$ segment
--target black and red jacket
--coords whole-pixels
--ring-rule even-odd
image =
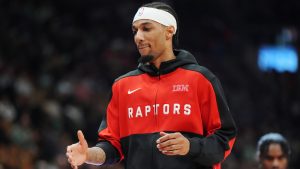
[[[99,143],[96,145],[103,148],[106,154],[106,159],[105,164],[109,164],[124,160],[125,169],[221,169],[220,163],[230,154],[236,136],[236,127],[230,112],[220,83],[216,76],[211,73],[208,69],[198,65],[194,57],[189,52],[182,50],[175,50],[176,59],[161,63],[160,70],[150,64],[139,65],[138,69],[130,72],[116,79],[112,87],[112,95],[107,108],[106,118],[104,118],[100,126],[99,133]],[[180,132],[190,140],[190,150],[188,154],[184,156],[168,156],[161,153],[156,146],[156,141],[159,137],[159,131],[172,132]]]

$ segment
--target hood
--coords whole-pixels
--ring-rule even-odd
[[[174,53],[176,57],[176,59],[171,60],[164,62],[162,62],[159,69],[158,69],[152,64],[139,64],[138,69],[142,71],[143,72],[147,73],[152,76],[158,76],[160,75],[169,73],[173,71],[179,67],[181,67],[188,64],[198,64],[195,58],[192,54],[187,51],[183,50],[174,50]]]

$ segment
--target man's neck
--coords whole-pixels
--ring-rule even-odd
[[[166,52],[159,56],[152,62],[155,66],[155,67],[159,69],[162,62],[164,62],[175,59],[176,58],[173,52],[173,50],[168,50],[168,52]]]

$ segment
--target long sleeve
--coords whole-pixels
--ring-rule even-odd
[[[204,136],[203,138],[195,137],[189,138],[190,142],[190,151],[188,155],[192,157],[198,165],[210,166],[214,166],[214,169],[220,169],[220,164],[230,153],[234,144],[237,131],[235,123],[232,117],[224,95],[223,90],[219,81],[215,76],[206,69],[202,69],[201,71],[207,80],[207,82],[204,86],[203,84],[199,85],[199,96],[201,111],[201,117],[203,122]]]
[[[110,164],[115,163],[123,159],[123,155],[120,142],[119,123],[119,119],[118,102],[119,98],[118,97],[117,86],[115,83],[112,88],[112,94],[107,108],[106,115],[103,119],[99,128],[98,134],[99,138],[99,143],[95,146],[101,147],[104,151],[106,155],[106,160],[104,164]]]

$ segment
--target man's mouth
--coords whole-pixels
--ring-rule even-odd
[[[148,45],[140,45],[139,44],[138,49],[143,49],[151,46]]]

